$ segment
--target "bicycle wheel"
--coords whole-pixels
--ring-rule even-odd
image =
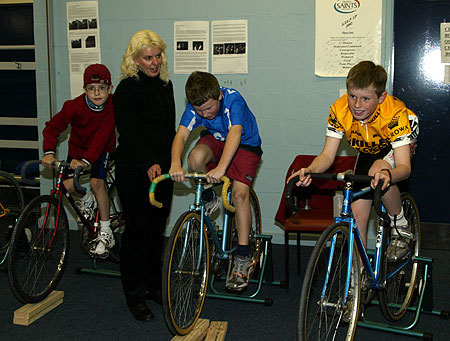
[[[52,196],[44,195],[34,199],[26,206],[17,223],[12,235],[10,253],[8,257],[8,276],[11,289],[18,300],[24,303],[35,303],[42,300],[56,288],[66,266],[69,247],[69,233],[67,216],[62,206],[58,215],[58,200]]]
[[[206,295],[209,272],[209,250],[206,229],[200,225],[200,217],[197,213],[191,212],[185,212],[179,218],[176,223],[166,246],[164,256],[162,289],[163,291],[163,309],[166,322],[170,331],[174,334],[185,335],[193,328],[201,313]],[[200,237],[203,237],[203,244],[200,243]]]
[[[381,311],[386,319],[390,321],[396,321],[402,318],[408,309],[417,287],[419,272],[419,263],[413,260],[420,255],[420,246],[421,242],[420,227],[420,220],[417,206],[412,196],[407,193],[402,193],[401,198],[402,205],[405,216],[409,223],[411,231],[415,237],[409,242],[410,251],[410,255],[408,259],[404,259],[397,262],[389,262],[386,257],[383,259],[382,270],[382,277],[386,277],[386,287],[379,292],[380,304]],[[385,254],[389,241],[389,230],[384,234],[383,247],[383,254]]]
[[[122,210],[119,200],[116,187],[113,182],[108,189],[108,196],[110,200],[110,214],[111,228],[113,232],[115,241],[115,245],[110,250],[109,256],[112,261],[116,262],[120,262],[120,256],[121,236],[124,231],[125,226],[125,222],[123,217]]]
[[[255,236],[260,235],[262,232],[261,211],[258,198],[254,190],[251,187],[250,192],[250,197],[251,219],[251,225],[249,237],[249,243],[251,250],[253,259],[256,260],[255,266],[260,263],[261,245],[261,240]],[[228,239],[229,243],[229,249],[237,247],[238,243],[238,239],[236,221],[235,217],[233,217],[231,229],[229,229],[229,235]]]
[[[348,261],[349,241],[349,227],[338,224],[334,224],[324,231],[314,248],[308,264],[303,283],[300,302],[298,330],[299,340],[352,340],[356,329],[359,311],[360,287],[359,264],[359,258],[355,243],[351,263],[352,268],[347,298],[345,302],[345,291]],[[328,263],[331,258],[331,264]]]
[[[18,218],[24,207],[24,197],[19,183],[8,173],[0,171],[0,254],[4,254],[9,246],[11,235]]]

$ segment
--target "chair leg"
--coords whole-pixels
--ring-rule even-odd
[[[297,272],[298,276],[300,273],[300,269],[301,271],[300,266],[300,232],[297,232]]]
[[[285,282],[284,284],[286,289],[289,289],[289,232],[285,231],[284,234],[285,251],[284,249],[285,256],[284,254],[285,260]]]

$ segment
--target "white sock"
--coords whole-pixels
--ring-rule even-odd
[[[112,235],[112,231],[110,227],[110,220],[104,221],[100,220],[100,232],[106,232],[111,235]]]
[[[403,208],[401,208],[401,210],[399,214],[397,215],[396,220],[396,224],[397,228],[407,226],[408,224],[408,222],[404,215]],[[391,220],[390,225],[391,223],[391,227],[394,227],[394,216],[391,216],[389,213],[389,216]]]

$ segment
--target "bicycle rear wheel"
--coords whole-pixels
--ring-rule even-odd
[[[386,278],[386,287],[379,292],[380,304],[381,311],[386,319],[390,321],[396,321],[402,318],[406,312],[416,291],[419,272],[419,263],[413,260],[420,255],[421,236],[420,233],[420,220],[417,206],[412,196],[407,193],[401,193],[401,199],[402,205],[405,216],[409,223],[411,232],[415,237],[409,242],[410,253],[408,258],[400,260],[397,262],[389,262],[387,258],[383,258],[382,271],[382,276]],[[389,233],[384,233],[383,250],[384,255],[389,242]]]
[[[166,322],[170,331],[174,334],[184,335],[190,332],[201,314],[206,296],[209,272],[209,253],[208,238],[205,227],[200,225],[200,217],[197,213],[191,212],[185,212],[178,219],[173,229],[165,249],[164,258],[162,287],[163,309]],[[201,236],[203,240],[201,244],[200,240]]]
[[[18,300],[24,303],[35,303],[41,301],[55,289],[59,282],[66,266],[69,247],[69,234],[67,217],[63,207],[58,208],[58,200],[52,196],[44,195],[34,199],[26,206],[17,223],[12,235],[10,253],[8,257],[8,274],[11,290]]]
[[[18,218],[24,207],[24,197],[20,186],[13,176],[6,172],[0,171],[0,248],[0,254],[4,254],[9,247],[11,235]]]
[[[260,263],[261,247],[261,240],[255,236],[263,234],[262,233],[261,211],[258,198],[254,190],[251,187],[250,192],[250,198],[251,220],[251,224],[249,238],[249,244],[251,249],[252,257],[255,261],[255,268]],[[229,229],[229,235],[228,239],[229,243],[229,249],[237,247],[238,243],[238,238],[236,221],[235,217],[233,217],[231,229]]]
[[[108,196],[110,200],[110,214],[111,228],[113,232],[114,236],[115,243],[114,247],[110,249],[109,257],[113,261],[119,263],[120,261],[120,256],[121,236],[124,231],[125,225],[125,221],[122,213],[122,209],[119,200],[116,187],[113,182],[108,189]]]
[[[339,224],[334,224],[324,231],[314,248],[308,264],[303,283],[300,302],[298,330],[299,340],[352,340],[356,329],[359,311],[360,287],[359,264],[359,257],[355,244],[351,264],[352,268],[347,298],[345,302],[345,295],[349,245],[349,227]]]

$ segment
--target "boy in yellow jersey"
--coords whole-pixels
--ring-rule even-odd
[[[410,158],[414,151],[418,134],[418,118],[402,101],[386,93],[385,89],[387,74],[383,67],[375,64],[370,61],[362,61],[356,65],[349,71],[346,82],[347,88],[347,94],[338,99],[330,108],[325,144],[322,151],[307,168],[303,168],[292,175],[288,180],[297,175],[300,179],[296,186],[309,186],[311,182],[310,176],[305,176],[306,172],[319,173],[326,171],[333,164],[341,139],[345,136],[351,146],[359,151],[354,173],[375,176],[370,185],[375,188],[379,181],[383,181],[383,187],[386,191],[382,198],[383,203],[391,219],[392,228],[390,245],[387,250],[388,260],[395,261],[402,258],[408,253],[408,244],[412,237],[401,205],[400,192],[396,183],[408,178],[411,172]],[[366,247],[368,221],[372,203],[372,194],[369,193],[352,201],[352,210],[364,244]],[[354,187],[357,190],[365,185],[356,183]]]

